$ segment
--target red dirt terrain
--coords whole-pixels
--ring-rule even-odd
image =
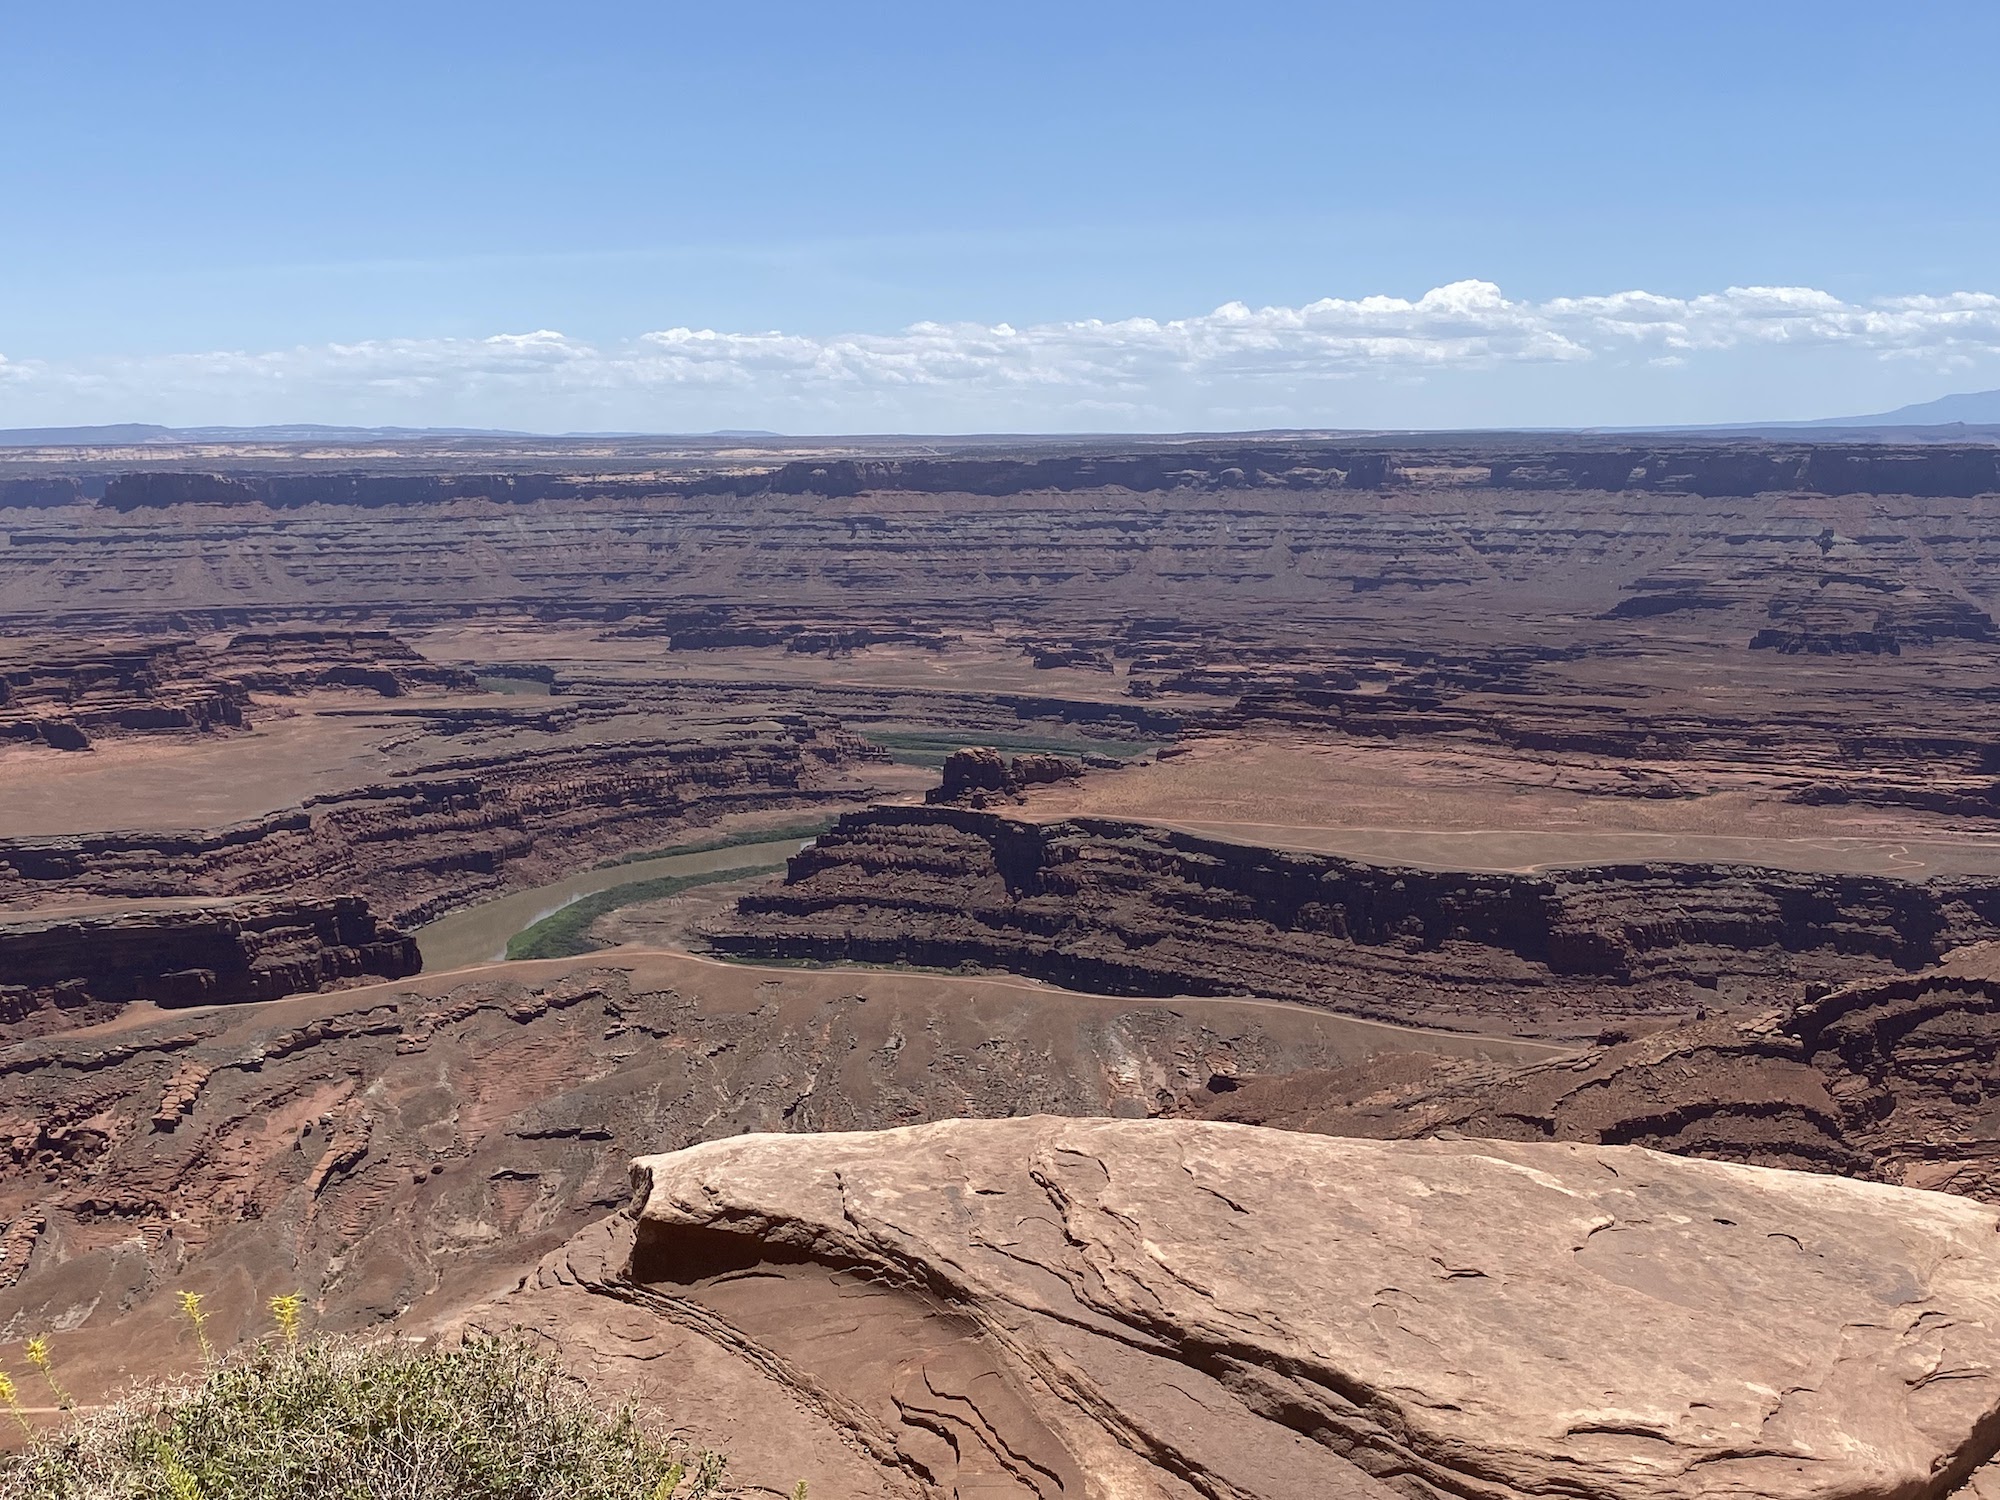
[[[1018,981],[852,971],[765,970],[674,955],[614,953],[600,959],[497,966],[273,1004],[129,1014],[112,1024],[19,1042],[0,1055],[0,1123],[4,1123],[0,1328],[65,1330],[73,1372],[92,1389],[177,1361],[169,1288],[200,1287],[250,1322],[265,1295],[306,1286],[323,1322],[359,1328],[433,1301],[445,1309],[504,1288],[565,1237],[624,1201],[628,1159],[644,1152],[752,1130],[860,1130],[970,1114],[1158,1115],[1217,1077],[1344,1065],[1409,1045],[1411,1033],[1263,1002],[1114,1000]],[[1524,1042],[1438,1036],[1430,1044],[1467,1057],[1521,1063],[1556,1050]]]

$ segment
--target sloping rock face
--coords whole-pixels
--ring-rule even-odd
[[[1640,1149],[1461,1141],[1381,1144],[1185,1122],[1063,1121],[1034,1117],[817,1137],[743,1136],[637,1162],[634,1210],[569,1244],[484,1320],[543,1328],[602,1386],[698,1380],[711,1399],[690,1409],[700,1439],[747,1437],[755,1483],[806,1476],[814,1494],[1316,1497],[1921,1497],[1958,1490],[2000,1441],[2000,1237],[1994,1211],[1944,1195],[1664,1156]]]
[[[1559,1140],[1632,1144],[1724,1160],[1832,1172],[2000,1202],[2000,947],[1981,944],[1919,974],[1857,982],[1784,1011],[1750,1018],[1719,1018],[1668,1029],[1557,1062],[1499,1073],[1442,1059],[1298,1075],[1219,1080],[1226,1089],[1193,1106],[1204,1117],[1340,1134],[1407,1138],[1443,1131],[1520,1140]]]
[[[147,1000],[169,1006],[240,1003],[320,990],[336,983],[400,978],[419,972],[421,961],[414,938],[378,922],[360,897],[315,900],[266,898],[179,908],[129,910],[80,915],[0,916],[0,1037],[30,1035],[104,1019],[130,1000]]]
[[[1388,1020],[1576,1033],[1614,1015],[1686,1015],[1727,989],[1733,999],[1770,1004],[1797,998],[1801,986],[1873,971],[1920,968],[1954,945],[2000,935],[2000,884],[1972,881],[1930,883],[1691,864],[1605,866],[1531,874],[1431,872],[1262,848],[1135,824],[1088,818],[1043,824],[947,808],[892,808],[851,814],[791,862],[784,888],[747,895],[712,940],[743,955],[899,962],[946,967],[970,961],[1109,993],[1253,993],[1319,1004]]]
[[[1798,804],[1852,803],[1920,807],[1961,816],[1991,818],[2000,810],[2000,758],[1970,702],[1940,693],[1940,710],[1924,720],[1904,708],[1879,714],[1810,691],[1750,713],[1722,706],[1695,713],[1685,701],[1596,701],[1542,690],[1549,673],[1523,673],[1512,696],[1423,680],[1438,675],[1427,670],[1378,690],[1315,684],[1326,668],[1266,668],[1231,710],[1203,726],[1219,732],[1267,728],[1403,745],[1489,746],[1531,756],[1567,753],[1632,768],[1633,778],[1613,796],[1682,795],[1715,774],[1755,774]],[[1780,654],[1900,654],[1896,631],[1875,618],[1865,623],[1760,628],[1747,644],[1752,649],[1776,648]],[[1988,621],[1959,632],[1939,628],[1930,642],[1957,634],[1984,642]],[[1496,664],[1475,660],[1461,676],[1474,679]],[[1199,688],[1202,678],[1183,674],[1176,684]]]
[[[215,671],[250,690],[284,694],[323,689],[363,689],[398,698],[417,688],[472,690],[478,686],[473,674],[463,669],[429,662],[393,633],[378,630],[294,629],[279,631],[246,631],[238,633],[218,655]]]
[[[512,964],[276,1002],[127,1017],[114,1029],[45,1035],[0,1050],[0,1341],[58,1329],[67,1381],[87,1401],[137,1378],[185,1372],[197,1359],[171,1294],[181,1288],[211,1293],[217,1346],[260,1334],[269,1295],[305,1291],[316,1327],[364,1330],[413,1308],[418,1322],[485,1301],[512,1286],[545,1254],[628,1199],[627,1163],[637,1153],[755,1131],[847,1131],[1014,1113],[1145,1116],[1211,1076],[1329,1070],[1408,1043],[1404,1034],[1265,1003],[1113,1000],[1000,980],[908,974],[766,970],[627,949],[609,960]],[[1517,1064],[1550,1049],[1497,1039],[1433,1038],[1434,1044]]]

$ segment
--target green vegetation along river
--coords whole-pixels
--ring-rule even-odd
[[[778,865],[811,841],[794,836],[675,854],[577,872],[559,881],[510,894],[446,916],[416,931],[425,973],[504,959],[509,941],[518,934],[585,897],[620,886],[728,871],[748,874],[760,868]]]

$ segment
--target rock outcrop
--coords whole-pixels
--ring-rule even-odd
[[[82,503],[86,498],[84,484],[76,477],[63,476],[59,477],[0,479],[0,509],[44,509]]]
[[[638,1161],[632,1211],[575,1239],[483,1320],[541,1329],[601,1389],[708,1396],[678,1404],[699,1439],[735,1447],[750,1482],[846,1496],[1299,1497],[1634,1500],[1722,1495],[1831,1500],[1942,1496],[1960,1488],[2000,1443],[2000,1228],[1992,1209],[1942,1195],[1597,1146],[1335,1140],[1231,1126],[1028,1118],[808,1138],[750,1135]]]
[[[284,631],[241,631],[216,653],[216,674],[251,691],[286,694],[325,690],[357,689],[399,698],[420,689],[473,691],[478,685],[472,672],[428,661],[392,632],[376,630],[292,628]]]
[[[1014,757],[1011,763],[991,747],[971,747],[953,752],[943,764],[941,785],[926,793],[926,804],[980,807],[1019,800],[1026,787],[1082,778],[1086,768],[1082,760],[1051,754],[1031,754]]]
[[[1452,1060],[1409,1057],[1330,1072],[1218,1080],[1219,1089],[1197,1091],[1187,1107],[1205,1117],[1340,1134],[1408,1138],[1445,1131],[1510,1139],[1634,1144],[1724,1160],[1838,1173],[1915,1187],[1942,1189],[2000,1204],[2000,947],[1985,945],[1956,953],[1932,970],[1847,984],[1782,1011],[1747,1018],[1718,1017],[1604,1045],[1560,1062],[1501,1072]]]
[[[88,750],[93,740],[107,735],[167,731],[199,731],[242,726],[249,693],[243,685],[218,677],[187,639],[116,644],[71,640],[9,641],[0,653],[0,742],[38,743],[60,750]]]
[[[332,985],[400,978],[417,973],[422,965],[414,938],[377,921],[364,900],[350,896],[318,899],[268,897],[67,914],[0,914],[0,1038],[30,1035],[105,1019],[129,1002],[141,1000],[168,1006],[242,1003],[325,989]]]
[[[2000,882],[1889,879],[1689,864],[1602,866],[1526,874],[1436,872],[1262,848],[1101,818],[1041,823],[949,808],[893,808],[850,814],[791,862],[784,887],[750,894],[710,936],[719,946],[742,955],[995,967],[1108,993],[1266,994],[1395,1021],[1593,1035],[1604,1017],[1654,1014],[1679,1018],[1726,995],[1736,1005],[1795,999],[1804,984],[1924,966],[1960,943],[2000,936]]]

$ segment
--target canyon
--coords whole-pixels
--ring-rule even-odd
[[[1311,435],[1131,440],[440,439],[0,450],[0,1368],[29,1334],[53,1334],[82,1399],[190,1366],[175,1294],[203,1292],[222,1346],[250,1337],[263,1300],[297,1290],[332,1331],[528,1329],[608,1402],[632,1398],[736,1453],[765,1488],[842,1495],[1994,1494],[2000,1327],[1981,1290],[2000,1190],[2000,735],[2000,471],[1992,445],[1631,436]],[[691,858],[709,880],[582,911],[580,957],[502,963],[499,929],[428,973],[440,921],[500,920]],[[1753,1333],[1782,1306],[1796,1348]]]

